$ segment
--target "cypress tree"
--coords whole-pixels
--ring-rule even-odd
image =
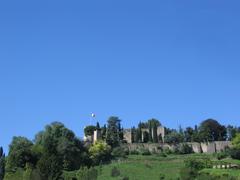
[[[106,124],[104,124],[104,125],[101,129],[101,136],[103,137],[101,137],[104,141],[106,138],[106,130],[107,132]]]
[[[98,121],[96,124],[96,129],[99,130],[100,130],[100,125]]]
[[[3,180],[5,173],[5,154],[3,153],[3,149],[4,148],[0,147],[0,180]]]
[[[152,131],[152,124],[149,120],[148,127],[149,131],[148,136],[149,134],[148,140],[149,142],[153,142]]]
[[[110,117],[108,120],[107,130],[106,135],[106,141],[110,146],[114,147],[118,146],[120,141],[119,134],[120,121],[118,117]]]
[[[153,130],[153,141],[154,143],[158,143],[157,129],[157,124],[155,123],[153,123],[152,132]]]

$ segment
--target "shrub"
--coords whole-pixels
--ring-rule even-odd
[[[76,174],[77,174],[77,179],[80,180],[97,180],[98,175],[98,171],[94,168],[90,168],[84,167],[85,168],[80,168],[82,169],[78,170]]]
[[[140,151],[141,155],[151,155],[151,152],[147,149],[141,149]]]
[[[129,177],[126,176],[121,179],[123,180],[129,180]]]
[[[166,179],[165,178],[165,175],[161,173],[159,175],[159,179],[162,180]]]
[[[111,171],[111,175],[112,177],[116,177],[120,176],[120,171],[117,167],[113,167]]]
[[[192,180],[196,178],[198,174],[199,171],[205,168],[210,168],[212,163],[211,163],[210,159],[206,158],[198,159],[193,158],[189,158],[184,161],[185,165],[185,167],[180,170],[180,173],[181,179],[188,180]]]
[[[167,157],[167,154],[163,152],[158,155],[161,157]]]
[[[215,155],[218,160],[221,160],[227,157],[229,155],[225,152],[218,152],[220,153],[216,153]]]
[[[139,155],[139,151],[135,150],[133,150],[129,152],[131,153],[129,154],[134,155]]]
[[[76,171],[64,171],[63,174],[63,176],[62,176],[64,180],[77,180],[76,173]]]
[[[193,158],[189,158],[184,161],[185,165],[185,167],[192,169],[200,170],[206,168],[210,168],[212,164],[213,163],[209,160],[211,159],[206,158],[198,159]]]
[[[189,154],[193,153],[193,151],[192,147],[187,144],[182,144],[180,145],[178,150],[179,154]]]
[[[237,159],[240,160],[240,149],[236,148],[233,148],[229,150],[230,155],[233,159]]]
[[[113,157],[118,158],[125,158],[126,156],[126,151],[121,147],[117,147],[113,149],[111,154],[112,154]]]
[[[95,164],[99,164],[101,162],[105,162],[110,160],[111,156],[111,147],[106,143],[102,141],[97,141],[96,143],[91,146],[89,150],[91,160],[92,159],[94,163]]]

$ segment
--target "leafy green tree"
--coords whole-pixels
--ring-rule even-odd
[[[77,171],[77,176],[78,180],[97,180],[98,174],[98,173],[97,169],[96,169],[92,167],[90,168],[84,167],[80,169]]]
[[[144,131],[143,134],[143,143],[145,143],[149,142],[149,137],[150,137],[148,132]]]
[[[176,131],[172,131],[172,132],[166,135],[165,138],[164,137],[166,143],[175,144],[176,144],[180,143],[184,141],[184,139],[183,135],[179,133]]]
[[[238,133],[235,135],[235,137],[232,141],[233,148],[234,147],[238,149],[240,149],[240,133]]]
[[[101,129],[101,137],[104,141],[106,139],[106,135],[107,129],[105,123],[104,125]]]
[[[4,148],[0,147],[0,180],[3,180],[5,173],[5,155],[3,151],[3,149]]]
[[[240,133],[240,128],[238,127],[236,127],[229,125],[227,127],[227,140],[231,140],[230,141],[234,138],[235,138],[236,134],[239,133]]]
[[[148,140],[149,142],[153,142],[152,131],[152,123],[150,122],[148,122],[148,129],[149,131],[148,136]]]
[[[222,125],[217,121],[213,119],[207,119],[200,124],[199,131],[202,141],[215,141],[226,140],[226,130],[225,126]]]
[[[27,163],[25,168],[24,169],[23,176],[23,180],[42,180],[42,179],[37,169],[31,164]]]
[[[122,121],[117,117],[112,116],[112,117],[109,118],[107,123],[109,124],[107,126],[106,141],[110,146],[115,147],[119,145],[120,141],[119,133],[120,133],[119,129],[120,125],[120,121]]]
[[[112,150],[111,154],[113,158],[125,158],[127,154],[128,152],[129,154],[128,150],[126,151],[123,147],[119,146],[120,147],[116,147],[113,149]]]
[[[137,137],[138,139],[137,135],[137,131],[135,127],[132,127],[131,130],[131,140],[134,144],[134,142],[138,142],[138,140]]]
[[[186,142],[193,142],[194,129],[190,127],[187,127],[184,132],[184,138]]]
[[[44,153],[40,160],[38,161],[37,166],[38,169],[40,173],[41,178],[44,180],[57,180],[61,177],[62,173],[62,169],[63,169],[62,165],[62,161],[61,157],[57,156],[58,155],[48,153]]]
[[[105,162],[109,160],[110,160],[111,156],[111,147],[106,143],[102,141],[98,141],[92,145],[89,149],[90,157],[94,163],[95,164],[99,164],[101,162]]]
[[[157,130],[157,124],[154,123],[152,126],[153,136],[153,143],[158,143],[158,139]]]
[[[87,126],[84,128],[84,132],[85,136],[89,136],[93,135],[94,131],[98,128],[95,126],[89,125],[91,126]]]
[[[9,153],[6,166],[8,170],[15,170],[18,168],[24,168],[27,162],[28,163],[33,163],[34,165],[35,161],[31,150],[33,146],[33,142],[24,137],[20,137],[20,136],[18,137],[13,137],[13,139],[9,147]]]
[[[72,131],[66,128],[63,124],[58,122],[55,122],[46,126],[45,130],[36,135],[35,142],[35,146],[41,147],[42,151],[41,157],[37,165],[38,168],[41,173],[42,177],[50,179],[58,178],[61,174],[63,169],[71,171],[71,170],[75,170],[79,169],[83,165],[88,164],[87,159],[87,153],[82,143],[75,135]],[[50,166],[53,169],[49,169]]]
[[[161,125],[161,124],[157,119],[151,118],[153,119],[148,120],[147,127],[148,125],[149,133],[149,141],[152,142],[157,143],[158,141],[157,131],[157,127]]]
[[[138,127],[136,131],[137,131],[136,134],[136,142],[140,143],[141,141],[142,143],[143,136],[142,132],[142,128],[144,128],[142,125],[144,124],[140,122],[138,125]]]

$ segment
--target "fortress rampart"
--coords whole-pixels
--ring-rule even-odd
[[[229,141],[216,141],[212,142],[206,143],[190,142],[186,143],[193,148],[194,153],[214,153],[224,151],[226,148],[231,147],[231,142]],[[165,143],[129,143],[121,145],[123,146],[123,147],[128,149],[130,151],[138,150],[143,149],[147,149],[151,152],[158,152],[162,150],[163,149],[168,149],[172,150],[176,149],[179,144],[178,145],[174,145]]]

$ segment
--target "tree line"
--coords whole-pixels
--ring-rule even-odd
[[[54,122],[48,125],[41,131],[36,134],[34,139],[30,140],[25,137],[18,136],[13,137],[12,141],[9,146],[9,152],[6,158],[1,147],[0,150],[0,180],[2,180],[5,174],[10,175],[19,169],[23,169],[25,173],[31,172],[35,179],[43,180],[50,179],[61,179],[64,171],[73,171],[78,170],[84,167],[92,167],[104,163],[106,163],[119,156],[124,156],[124,153],[121,149],[120,145],[125,142],[123,135],[124,130],[121,124],[121,120],[117,117],[113,116],[108,119],[107,124],[102,126],[98,123],[94,126],[87,126],[84,130],[85,135],[92,135],[94,130],[99,130],[101,133],[101,140],[93,144],[84,142],[74,134],[74,132],[64,126],[66,125],[59,122]],[[211,119],[204,120],[199,126],[183,128],[179,127],[179,130],[173,129],[165,128],[165,135],[164,139],[166,143],[197,142],[203,142],[225,140],[232,140],[240,131],[240,127],[227,126],[221,125],[218,121]],[[139,122],[137,129],[134,127],[131,128],[132,136],[132,141],[137,143],[152,142],[152,143],[161,142],[162,138],[157,136],[157,127],[162,124],[156,119],[151,119],[146,122]],[[147,129],[153,133],[142,132],[143,129]]]
[[[227,141],[225,140],[231,141],[236,135],[236,134],[240,132],[240,127],[229,125],[226,126],[221,124],[216,120],[212,119],[208,119],[203,121],[198,125],[191,127],[182,128],[181,126],[177,129],[173,129],[164,127],[165,134],[164,138],[164,142],[167,143],[174,144],[186,142],[200,142],[223,141]],[[133,126],[131,129],[131,141],[134,143],[163,143],[163,136],[157,134],[157,129],[162,123],[158,120],[153,118],[148,120],[147,122],[139,122],[137,127]],[[93,135],[94,130],[99,130],[101,135],[100,139],[106,140],[110,145],[116,145],[126,142],[123,137],[123,129],[120,124],[121,120],[117,117],[110,117],[108,122],[108,126],[104,125],[101,128],[98,122],[96,126],[90,125],[92,126],[87,126],[84,130],[86,136]],[[106,132],[109,131],[108,135]]]
[[[208,119],[203,121],[199,124],[199,126],[195,125],[194,128],[190,127],[188,127],[184,129],[180,126],[178,130],[166,128],[165,130],[166,134],[165,138],[165,142],[169,143],[173,143],[190,142],[203,142],[220,141],[224,141],[228,140],[230,141],[235,137],[238,132],[240,132],[240,128],[231,126],[232,125],[225,126],[221,124],[216,120],[212,119]]]

